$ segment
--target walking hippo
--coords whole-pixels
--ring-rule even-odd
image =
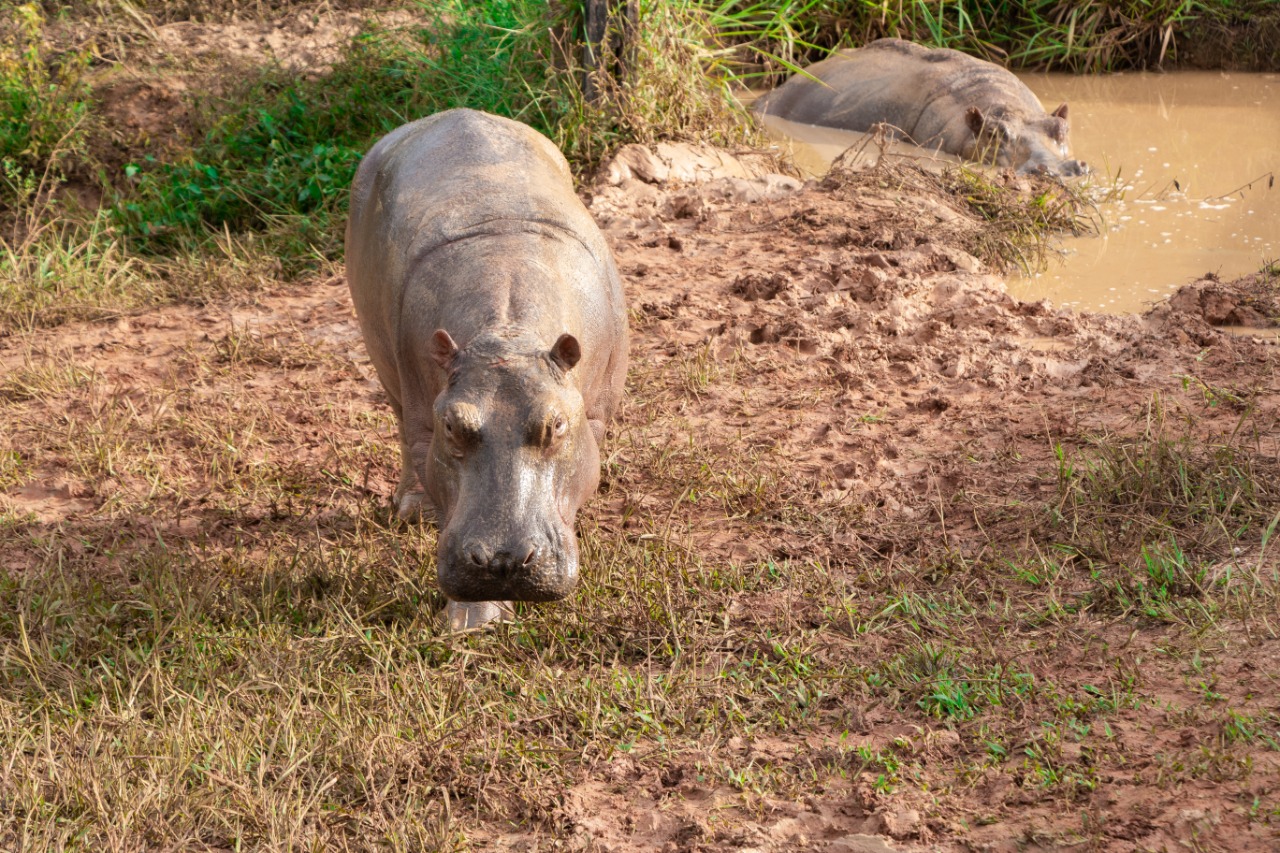
[[[882,123],[915,144],[972,160],[1014,168],[1020,173],[1074,176],[1088,173],[1086,164],[1069,158],[1067,108],[1065,103],[1047,115],[1034,94],[1007,69],[950,49],[932,49],[899,39],[885,38],[857,50],[842,51],[805,69],[815,80],[798,74],[756,102],[757,111],[792,121],[865,132]]]
[[[628,358],[625,303],[615,263],[601,233],[575,194],[566,160],[550,141],[522,123],[458,108],[401,126],[380,140],[363,159],[354,179],[346,241],[347,277],[366,347],[399,423],[403,467],[394,501],[404,518],[423,508],[433,509],[439,524],[438,575],[452,629],[470,628],[504,616],[513,601],[561,600],[575,587],[580,563],[574,525],[577,511],[598,486],[604,430],[621,396]]]

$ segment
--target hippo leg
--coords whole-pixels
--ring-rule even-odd
[[[603,445],[606,430],[606,425],[605,420],[589,417],[588,424],[599,447]]]
[[[416,470],[416,465],[405,435],[405,425],[398,417],[401,442],[401,475],[394,494],[394,501],[398,517],[402,520],[412,520],[421,516],[427,503],[425,492]]]
[[[513,602],[509,601],[465,602],[449,601],[445,610],[446,627],[449,631],[458,632],[470,630],[490,625],[514,620]]]
[[[425,501],[425,494],[412,465],[406,462],[402,467],[400,479],[395,491],[394,500],[398,517],[402,520],[411,520],[420,517]],[[408,459],[408,447],[401,441],[403,458]]]

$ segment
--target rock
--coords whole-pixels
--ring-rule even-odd
[[[631,179],[636,179],[650,183],[661,183],[667,181],[670,175],[670,170],[649,148],[638,144],[630,144],[623,147],[605,166],[601,177],[603,182],[609,185],[620,185]]]
[[[884,816],[886,828],[889,834],[895,838],[903,838],[915,836],[919,832],[921,824],[921,817],[920,812],[914,809],[902,809],[897,811],[889,813]]]
[[[948,378],[958,379],[964,376],[967,372],[968,366],[966,357],[962,354],[956,354],[955,358],[944,364],[941,370],[942,375]]]

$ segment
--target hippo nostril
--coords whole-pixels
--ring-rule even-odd
[[[467,560],[473,565],[478,566],[484,566],[490,561],[484,550],[480,545],[473,545],[466,548],[464,552]]]
[[[522,566],[527,567],[536,564],[541,561],[541,549],[535,545],[531,545],[527,547],[527,552],[522,562]]]

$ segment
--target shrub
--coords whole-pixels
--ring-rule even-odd
[[[0,1],[0,198],[26,197],[33,193],[47,175],[57,178],[63,160],[80,151],[84,141],[88,91],[83,75],[87,62],[86,54],[70,54],[51,59],[45,55],[41,44],[42,14],[35,3],[16,5]]]

